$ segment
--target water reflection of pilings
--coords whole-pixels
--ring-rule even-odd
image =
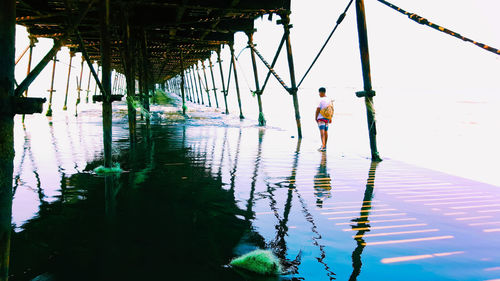
[[[224,133],[222,149],[220,161],[219,165],[218,176],[219,180],[222,179],[222,169],[224,157],[226,145],[227,139],[227,128],[226,126]]]
[[[233,198],[234,196],[235,180],[237,169],[238,162],[240,149],[241,140],[242,132],[241,127],[239,130],[239,134],[238,138],[236,151],[233,168],[230,173],[231,176],[230,181],[230,189],[233,194]]]
[[[325,246],[319,242],[322,238],[322,236],[319,232],[313,216],[308,209],[307,204],[302,197],[299,192],[295,187],[294,190],[301,205],[302,209],[302,213],[304,214],[305,218],[311,225],[311,230],[316,236],[312,236],[313,245],[317,247],[320,252],[320,256],[315,258],[319,263],[323,265],[329,280],[336,280],[335,274],[325,260],[326,256]],[[326,153],[322,153],[322,163],[326,163],[327,159],[326,158]],[[297,152],[296,159],[299,155]]]
[[[49,126],[50,135],[51,137],[54,150],[55,160],[56,158],[56,164],[58,168],[58,173],[60,174],[61,178],[61,199],[60,203],[65,202],[66,188],[66,177],[62,163],[61,158],[59,154],[60,150],[59,149],[57,138],[55,137],[53,124]],[[39,197],[41,205],[41,206],[45,206],[47,204],[44,199],[43,191],[41,187],[39,187]]]
[[[269,184],[267,185],[268,189],[267,190],[270,195],[269,197],[270,201],[270,207],[278,221],[278,223],[276,226],[277,231],[275,239],[271,242],[271,246],[275,249],[276,254],[283,260],[285,260],[287,251],[286,241],[285,237],[286,237],[289,229],[287,223],[288,225],[289,215],[291,210],[293,197],[293,191],[295,188],[296,170],[297,170],[299,155],[300,155],[301,139],[298,139],[297,145],[293,163],[292,168],[291,176],[289,178],[289,182],[287,196],[285,203],[283,215],[283,219],[280,218],[276,205],[276,201],[273,193],[274,189]],[[298,259],[300,258],[300,254],[296,259],[295,263],[299,263]]]
[[[254,172],[253,172],[251,185],[250,194],[249,198],[247,202],[246,219],[248,221],[254,218],[253,209],[254,200],[255,194],[255,189],[258,176],[259,166],[260,168],[261,158],[262,148],[263,138],[265,134],[265,130],[263,129],[259,129],[258,141],[259,139],[257,155],[255,161],[255,165]]]
[[[361,259],[361,255],[365,247],[365,242],[363,238],[364,234],[370,231],[369,217],[370,211],[372,207],[372,202],[374,186],[375,174],[377,166],[380,162],[376,161],[372,161],[371,164],[363,200],[361,204],[360,217],[352,220],[355,224],[351,226],[353,230],[357,230],[356,235],[354,236],[357,246],[352,254],[352,259],[353,271],[348,281],[355,281],[359,275],[361,271],[362,263]]]

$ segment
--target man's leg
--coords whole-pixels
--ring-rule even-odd
[[[324,149],[326,146],[325,132],[327,132],[323,129],[320,129],[321,140],[322,142],[322,147],[320,148]]]
[[[326,127],[324,131],[324,148],[326,148],[328,137],[328,127]]]

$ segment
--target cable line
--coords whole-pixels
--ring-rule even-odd
[[[460,34],[443,27],[428,21],[428,20],[416,14],[408,12],[384,0],[376,0],[379,2],[403,14],[408,16],[408,18],[420,24],[425,25],[442,32],[467,42],[469,42],[481,48],[496,54],[500,56],[500,50],[494,48],[487,45],[473,40],[461,35]]]
[[[315,58],[309,67],[300,81],[297,86],[298,89],[306,77],[321,54],[329,41],[336,30],[345,17],[348,10],[353,2],[353,0],[350,0],[350,1],[344,11],[339,17],[336,22],[336,24],[325,42]]]

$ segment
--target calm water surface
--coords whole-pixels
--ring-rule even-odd
[[[301,142],[291,137],[289,132],[274,128],[261,129],[254,127],[252,122],[227,121],[217,113],[193,114],[193,119],[186,121],[168,121],[156,115],[150,131],[140,125],[138,144],[130,147],[126,119],[122,110],[115,111],[113,133],[115,162],[120,163],[125,173],[104,177],[95,175],[91,170],[102,163],[101,127],[98,108],[89,108],[77,118],[61,116],[49,121],[40,115],[30,118],[24,128],[16,124],[15,194],[13,208],[14,233],[12,239],[11,280],[30,280],[39,275],[55,280],[378,280],[488,280],[500,277],[499,229],[500,223],[497,219],[500,195],[496,187],[415,167],[389,159],[377,165],[362,157],[345,156],[333,150],[326,153],[316,152],[316,142],[306,139]],[[288,272],[279,278],[260,277],[226,267],[232,258],[258,248],[272,249],[281,260]]]

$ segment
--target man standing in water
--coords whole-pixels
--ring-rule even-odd
[[[331,120],[333,113],[333,106],[331,102],[326,95],[326,89],[322,86],[319,90],[320,101],[315,114],[315,119],[318,125],[320,132],[321,137],[322,145],[319,151],[326,151],[326,147],[328,138],[328,127],[330,122],[331,124]],[[331,110],[326,109],[331,105]]]

